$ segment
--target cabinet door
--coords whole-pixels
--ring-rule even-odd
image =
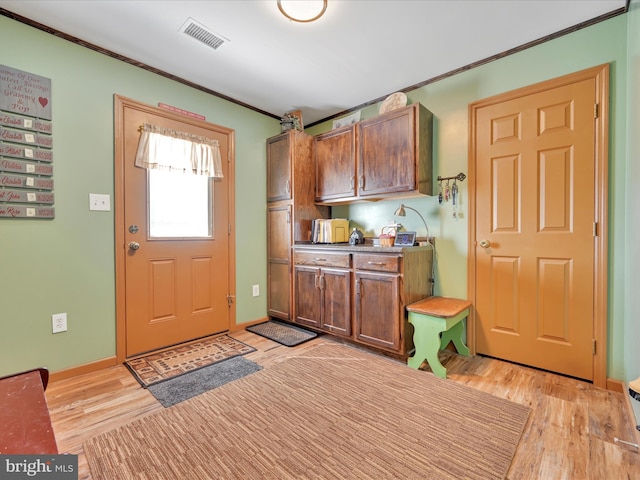
[[[295,266],[295,321],[301,324],[319,328],[321,324],[321,300],[320,277],[320,269],[316,267],[300,266]]]
[[[291,281],[290,277],[291,253],[291,205],[281,205],[276,207],[271,206],[268,208],[267,223],[267,290],[268,294],[267,301],[268,315],[287,320],[290,320],[291,296]]]
[[[345,336],[351,336],[351,272],[348,270],[322,268],[321,273],[322,305],[321,328],[336,335]]]
[[[268,262],[267,271],[269,285],[267,290],[268,292],[268,315],[285,320],[290,320],[290,268],[288,264],[273,262]]]
[[[355,271],[355,339],[361,342],[394,351],[400,351],[400,336],[401,320],[399,304],[399,275],[386,275]]]
[[[358,193],[360,197],[392,193],[413,191],[417,189],[416,172],[416,143],[415,134],[416,130],[415,109],[408,107],[363,121],[358,124],[359,159],[359,188]]]
[[[319,135],[314,138],[314,153],[316,173],[315,194],[316,201],[324,201],[339,198],[348,198],[356,195],[356,182],[357,176],[355,154],[355,139],[356,135],[354,126],[349,126]]]
[[[286,133],[273,137],[267,140],[267,201],[287,200],[291,198],[291,185],[292,150],[293,146],[290,133]]]

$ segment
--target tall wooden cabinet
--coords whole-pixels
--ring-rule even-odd
[[[267,300],[268,316],[291,321],[292,303],[292,246],[295,242],[310,241],[311,220],[315,218],[327,218],[329,214],[328,207],[316,206],[314,200],[315,173],[311,155],[313,137],[295,129],[267,139]]]
[[[397,197],[420,194],[431,195],[433,190],[432,173],[432,140],[433,114],[420,103],[415,104],[364,120],[356,124],[316,136],[314,140],[314,153],[316,172],[315,198],[317,202],[328,204]]]

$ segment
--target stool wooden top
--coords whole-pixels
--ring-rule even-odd
[[[434,296],[431,296],[418,301],[406,306],[406,309],[411,312],[437,317],[445,318],[454,317],[471,305],[471,301],[454,298]]]

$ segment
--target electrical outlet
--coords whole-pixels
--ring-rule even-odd
[[[67,331],[67,313],[61,313],[57,314],[52,314],[52,333],[58,333]]]
[[[260,295],[260,291],[259,286],[258,284],[252,286],[252,291],[253,297],[256,297]]]

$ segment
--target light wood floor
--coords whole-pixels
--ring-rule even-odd
[[[594,387],[588,383],[484,357],[468,358],[443,352],[443,363],[448,368],[449,380],[530,406],[532,411],[508,475],[509,479],[532,479],[611,480],[640,478],[640,456],[637,449],[615,442],[615,438],[636,443],[636,437],[623,395]],[[123,365],[49,384],[46,394],[60,453],[79,454],[79,480],[91,478],[82,447],[83,440],[163,409],[147,390],[143,389]],[[319,344],[335,341],[330,337],[322,336],[292,349],[245,331],[230,335],[258,349],[245,357],[265,367],[303,353]]]

